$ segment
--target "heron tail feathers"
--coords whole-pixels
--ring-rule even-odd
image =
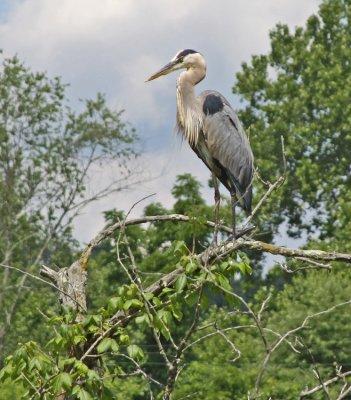
[[[230,185],[234,188],[236,197],[237,197],[238,203],[246,212],[249,216],[251,214],[252,198],[252,187],[251,182],[248,187],[244,188],[235,177],[231,174],[230,175],[230,180],[232,185]]]

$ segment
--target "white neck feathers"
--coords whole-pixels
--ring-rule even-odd
[[[195,95],[194,86],[205,77],[205,69],[199,68],[190,68],[180,74],[177,85],[177,106],[179,123],[183,134],[191,146],[195,146],[198,140],[199,134],[202,128],[202,113],[201,106]]]

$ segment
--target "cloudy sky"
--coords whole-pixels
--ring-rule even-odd
[[[6,55],[16,54],[35,70],[45,70],[50,76],[61,75],[64,82],[70,83],[69,94],[72,107],[79,107],[78,99],[92,97],[99,91],[106,94],[109,104],[117,109],[125,109],[125,118],[135,126],[140,137],[144,154],[143,161],[150,175],[156,178],[122,194],[117,194],[96,204],[89,206],[76,222],[75,233],[80,240],[87,241],[104,224],[100,212],[113,207],[126,209],[134,202],[146,195],[157,192],[153,199],[171,205],[170,189],[178,173],[190,172],[206,184],[209,175],[206,169],[185,145],[181,145],[173,133],[175,117],[175,90],[176,76],[172,75],[148,84],[144,83],[146,77],[163,65],[180,49],[191,48],[198,50],[206,57],[208,69],[207,78],[199,86],[198,90],[213,89],[221,91],[235,107],[240,107],[238,99],[231,94],[235,74],[243,61],[249,61],[251,55],[266,52],[269,48],[268,32],[279,22],[287,23],[293,28],[304,23],[308,16],[317,11],[319,1],[311,0],[133,0],[0,0],[0,46]],[[206,198],[211,195],[205,190]]]

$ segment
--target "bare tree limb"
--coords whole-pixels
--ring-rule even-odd
[[[94,249],[104,240],[114,234],[115,231],[127,226],[136,225],[153,222],[171,221],[176,222],[187,222],[196,221],[196,219],[185,215],[179,214],[168,214],[166,215],[146,216],[139,218],[132,219],[123,221],[119,221],[113,224],[108,226],[101,231],[91,240],[83,251],[80,257],[80,261],[85,268],[87,268],[87,263],[93,249]],[[238,230],[236,237],[237,238],[247,234],[253,230],[255,226],[250,226]],[[218,225],[218,229],[230,234],[232,233],[232,229],[224,225]],[[205,224],[210,227],[214,227],[217,225],[211,221],[206,221]]]
[[[348,371],[344,373],[341,373],[333,378],[329,379],[324,382],[324,386],[326,387],[338,381],[351,375],[351,371]],[[323,385],[321,384],[311,389],[307,389],[303,390],[300,394],[300,399],[306,398],[307,397],[323,389]]]

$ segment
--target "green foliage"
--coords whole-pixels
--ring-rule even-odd
[[[253,56],[251,62],[243,64],[233,91],[240,94],[246,105],[240,114],[245,126],[248,126],[257,165],[263,178],[273,180],[282,164],[280,142],[281,134],[285,140],[288,169],[287,183],[274,195],[274,201],[266,208],[267,222],[273,230],[286,216],[290,227],[289,234],[299,236],[305,230],[309,231],[315,229],[322,234],[332,235],[345,218],[345,205],[350,203],[350,192],[349,149],[351,145],[351,111],[349,99],[351,68],[349,61],[351,54],[351,41],[350,28],[351,6],[348,0],[328,0],[321,4],[319,13],[310,17],[304,28],[300,27],[291,32],[287,25],[278,24],[270,33],[271,49],[267,55]]]
[[[79,246],[72,236],[72,221],[87,203],[119,187],[118,183],[129,176],[128,163],[134,156],[133,144],[136,138],[133,130],[122,119],[121,112],[112,111],[107,105],[104,96],[98,94],[96,99],[83,102],[81,113],[73,112],[69,106],[65,86],[58,77],[50,79],[46,74],[31,71],[17,57],[1,59],[0,79],[0,261],[3,265],[0,270],[0,351],[2,355],[9,353],[19,340],[40,339],[46,340],[48,334],[39,328],[43,320],[42,313],[55,310],[56,299],[53,293],[27,276],[6,268],[8,266],[21,269],[28,273],[36,273],[42,263],[63,266],[70,265]],[[119,165],[116,182],[110,182],[109,190],[100,188],[94,193],[86,187],[92,168],[107,161],[116,160]]]
[[[98,393],[113,393],[117,396],[119,379],[133,369],[135,361],[158,376],[163,377],[165,370],[155,370],[154,363],[158,366],[159,360],[144,343],[153,343],[152,332],[153,329],[165,344],[183,334],[192,316],[192,309],[196,303],[196,283],[208,284],[209,290],[213,282],[220,288],[231,289],[230,280],[238,272],[247,273],[249,268],[245,257],[238,254],[237,260],[223,261],[212,267],[213,272],[209,273],[201,269],[193,249],[198,247],[201,251],[201,242],[195,232],[199,232],[201,240],[210,240],[210,230],[198,221],[194,222],[197,228],[187,230],[185,224],[174,228],[174,224],[157,222],[148,227],[127,227],[126,232],[128,241],[140,266],[140,271],[150,272],[150,260],[155,260],[155,253],[162,258],[164,271],[182,267],[184,271],[177,279],[173,287],[165,288],[157,295],[147,292],[143,295],[135,283],[127,283],[128,279],[117,271],[120,267],[117,262],[116,247],[127,268],[131,269],[126,244],[118,233],[97,252],[92,263],[89,288],[90,302],[95,313],[87,315],[83,322],[77,322],[74,315],[69,313],[62,316],[53,316],[49,321],[51,327],[49,340],[42,346],[32,341],[20,346],[13,355],[8,357],[1,374],[2,381],[15,380],[25,391],[24,396],[33,395],[38,391],[45,393],[48,399],[53,398],[63,391],[74,398],[94,397]],[[195,199],[200,199],[199,186],[191,176],[179,178],[174,192],[178,197],[175,206],[176,208],[181,200],[183,208],[188,201],[190,209]],[[104,335],[112,328],[110,319],[114,314],[127,312],[137,313],[136,319],[125,328],[121,326],[111,331],[113,334]],[[91,355],[100,355],[103,368],[96,371],[80,360],[94,340],[98,340]],[[192,251],[184,240],[174,240],[169,247],[163,245],[169,239],[170,229],[179,234],[184,232],[184,237],[191,245]],[[111,211],[105,214],[110,223],[124,218],[122,213]],[[214,302],[210,289],[207,296],[203,297],[203,302]],[[155,208],[160,209],[159,205],[149,205],[145,211],[146,213]],[[146,383],[138,383],[139,393],[143,392]],[[111,277],[118,279],[118,285],[110,285]],[[186,197],[190,183],[195,189]],[[102,279],[94,279],[94,273],[102,274]],[[143,279],[143,286],[147,285],[149,278]],[[210,211],[201,199],[203,207]],[[101,267],[110,269],[104,273]],[[135,378],[131,376],[131,382],[135,382]],[[126,390],[126,397],[130,390]]]
[[[150,397],[149,392],[160,399],[169,376],[165,359],[177,360],[177,350],[195,321],[194,329],[178,362],[182,365],[171,399],[246,399],[258,390],[260,398],[297,399],[304,388],[318,385],[314,370],[325,380],[335,375],[336,366],[349,370],[351,328],[349,323],[351,276],[345,265],[335,264],[332,271],[304,269],[295,274],[288,274],[276,266],[261,276],[260,254],[238,252],[204,267],[196,257],[211,245],[213,232],[203,222],[213,219],[213,210],[201,196],[201,185],[189,174],[178,176],[173,188],[174,204],[169,210],[159,203],[148,204],[143,215],[182,213],[190,217],[189,223],[159,221],[138,226],[130,226],[103,242],[91,257],[88,270],[88,312],[83,319],[68,311],[59,314],[52,292],[37,283],[31,285],[27,295],[17,299],[17,313],[11,325],[15,333],[6,339],[7,351],[0,374],[0,398],[35,398],[56,399],[61,393],[72,399],[96,399],[140,400]],[[234,89],[246,103],[241,116],[249,131],[258,167],[263,178],[273,181],[281,164],[280,134],[285,138],[288,166],[287,182],[265,203],[258,221],[260,239],[272,239],[284,220],[288,221],[290,236],[297,236],[316,230],[320,237],[307,243],[306,248],[350,251],[350,175],[349,171],[350,113],[349,99],[351,6],[347,0],[324,0],[318,14],[308,19],[306,26],[292,31],[280,23],[271,33],[270,54],[253,57],[250,64],[243,64]],[[16,59],[5,60],[0,82],[2,109],[0,113],[0,134],[5,146],[0,151],[0,199],[10,204],[8,213],[1,208],[0,227],[5,234],[0,238],[0,253],[5,257],[8,243],[21,243],[11,257],[12,265],[33,264],[35,256],[67,205],[72,191],[76,188],[75,204],[85,192],[85,179],[79,179],[84,159],[92,148],[101,161],[116,156],[122,160],[132,156],[133,133],[120,119],[121,115],[108,109],[102,96],[87,102],[83,113],[75,114],[64,107],[64,85],[41,74],[33,74]],[[42,258],[52,263],[67,265],[76,249],[67,223],[57,230]],[[153,293],[146,289],[164,274],[176,270],[181,271],[172,284]],[[289,334],[272,354],[259,383],[257,378],[269,350],[290,330]],[[111,209],[104,214],[108,225],[123,220],[126,213]],[[221,219],[230,225],[230,208],[222,201]],[[337,398],[344,381],[329,387],[330,398]],[[302,260],[287,260],[288,268],[295,269],[307,266]],[[13,300],[0,292],[4,315]],[[116,315],[132,319],[115,325]],[[256,199],[265,190],[256,183]],[[16,284],[18,280],[7,277],[6,285]],[[316,392],[314,399],[323,399],[323,392]],[[8,162],[11,174],[5,175]],[[50,198],[49,207],[42,204]]]
[[[232,314],[230,308],[213,308],[202,325],[209,328],[200,331],[193,340],[201,338],[212,332],[212,336],[196,343],[188,356],[188,364],[182,372],[176,391],[175,399],[191,395],[201,400],[217,398],[222,399],[247,399],[247,393],[253,390],[257,374],[265,356],[264,350],[258,331],[252,328],[252,321],[249,317]],[[274,354],[264,375],[261,392],[262,398],[297,399],[301,391],[306,386],[313,387],[319,385],[312,368],[317,368],[324,379],[335,375],[335,365],[349,366],[349,348],[351,332],[350,324],[345,324],[351,305],[344,305],[334,310],[311,319],[306,328],[299,333],[299,341],[294,341],[294,334],[290,338],[290,342],[294,344],[300,353],[294,353],[287,342]],[[273,296],[263,320],[263,327],[282,334],[301,325],[306,316],[328,309],[335,305],[349,300],[351,271],[343,270],[330,273],[318,271],[295,277],[284,290],[270,292]],[[217,327],[225,330],[227,336],[242,354],[233,364],[231,360],[237,356],[224,338],[217,334],[210,323],[215,321]],[[254,300],[259,304],[267,295],[267,290],[263,287],[256,295]],[[278,336],[268,335],[269,342],[274,343]],[[331,388],[331,393],[338,393],[340,386]],[[247,326],[247,328],[235,329],[236,326]]]

